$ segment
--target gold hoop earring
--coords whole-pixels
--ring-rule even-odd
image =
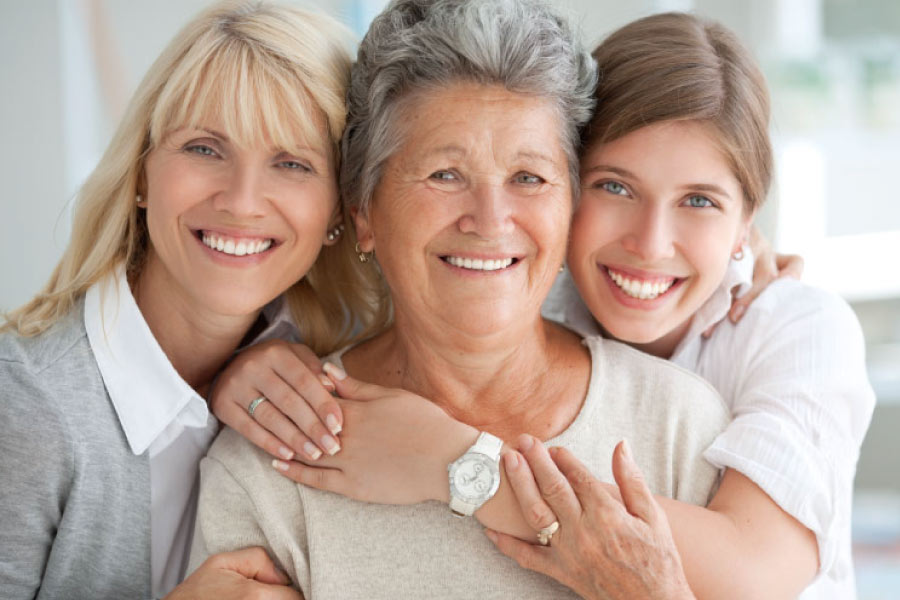
[[[355,251],[357,252],[360,263],[367,263],[369,260],[369,256],[367,252],[362,251],[358,241],[355,245]]]

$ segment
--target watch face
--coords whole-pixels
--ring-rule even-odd
[[[456,496],[468,502],[479,502],[488,498],[499,484],[499,471],[496,463],[487,457],[476,454],[464,456],[454,464],[450,474],[450,481]]]

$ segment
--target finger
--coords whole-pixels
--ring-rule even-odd
[[[248,414],[247,407],[231,402],[222,402],[216,414],[217,418],[257,446],[273,456],[286,460],[294,459],[295,452],[286,441],[279,438],[259,423]],[[249,397],[257,397],[260,395],[253,396],[253,390],[245,394]],[[263,405],[259,405],[254,412],[256,413]]]
[[[802,276],[804,269],[804,259],[798,255],[782,255],[780,254],[776,256],[776,263],[778,270],[778,277],[792,277],[799,280]]]
[[[277,377],[284,381],[294,393],[284,395],[276,405],[312,439],[320,440],[319,431],[310,431],[299,418],[309,419],[307,409],[311,409],[316,417],[333,436],[341,432],[343,420],[341,410],[331,393],[334,386],[330,379],[322,373],[319,361],[306,346],[292,344],[288,346],[292,352],[273,352],[269,360],[271,371],[261,371],[260,377],[272,378]],[[316,370],[311,370],[306,361],[313,361]]]
[[[292,456],[288,457],[279,453],[277,457],[285,460],[289,460],[301,457],[312,461],[318,460],[323,454],[322,449],[311,440],[289,419],[276,407],[270,402],[265,402],[257,407],[251,420],[264,429],[266,433],[286,442],[292,449]]]
[[[296,482],[319,490],[328,491],[347,496],[345,479],[342,472],[336,469],[309,466],[297,461],[282,461],[275,458],[271,464],[274,469],[283,475]]]
[[[485,533],[500,552],[516,561],[520,567],[544,574],[555,579],[559,579],[556,575],[556,567],[551,547],[533,545],[508,535],[486,528]]]
[[[585,507],[609,507],[622,511],[621,505],[611,494],[604,489],[603,485],[577,457],[568,449],[560,447],[553,447],[551,457],[555,464],[571,486],[581,505]]]
[[[702,334],[702,338],[708,339],[712,334],[718,325],[718,322],[711,324]]]
[[[270,584],[287,585],[290,581],[286,574],[276,566],[263,548],[259,547],[252,547],[239,550],[217,554],[208,558],[205,562],[208,567],[233,571],[246,578]]]
[[[333,363],[327,362],[323,365],[323,369],[335,385],[337,394],[342,398],[351,400],[368,401],[377,399],[383,397],[390,389],[364,382],[350,376],[342,369]]]
[[[616,447],[613,452],[612,463],[613,476],[619,488],[625,508],[630,514],[644,521],[652,526],[656,523],[658,516],[656,505],[651,492],[645,481],[642,473],[633,459],[627,442],[623,440]]]
[[[553,512],[561,521],[570,522],[579,518],[582,512],[582,507],[569,482],[553,461],[542,442],[532,436],[524,434],[519,437],[519,450],[528,462],[542,496]]]
[[[548,504],[544,501],[533,474],[525,458],[513,449],[503,454],[503,463],[507,479],[511,486],[527,524],[536,531],[549,526],[557,520],[555,515]]]
[[[299,452],[304,451],[310,455],[305,449],[305,443],[311,441],[323,451],[331,455],[340,450],[340,443],[327,429],[303,397],[299,396],[295,388],[287,383],[283,378],[271,370],[259,375],[258,393],[270,400],[259,405],[254,412],[253,416],[259,423]]]

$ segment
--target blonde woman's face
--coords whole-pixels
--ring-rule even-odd
[[[213,120],[195,129],[180,129],[168,134],[148,156],[145,164],[146,188],[144,202],[151,245],[146,273],[157,278],[150,285],[163,285],[199,310],[226,315],[250,315],[287,289],[309,270],[326,240],[326,231],[336,218],[337,190],[332,162],[326,149],[311,148],[292,154],[265,147],[241,148],[229,139],[220,123]]]
[[[742,189],[706,126],[696,122],[665,122],[644,127],[612,142],[587,148],[581,164],[582,197],[573,222],[567,262],[582,296],[598,323],[615,338],[638,345],[657,355],[668,356],[686,332],[693,315],[720,285],[732,254],[739,249],[750,220],[744,216]]]

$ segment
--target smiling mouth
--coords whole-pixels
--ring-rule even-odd
[[[519,258],[509,257],[498,259],[474,259],[448,255],[439,257],[445,262],[456,267],[476,271],[497,271],[506,269],[518,262]]]
[[[665,277],[648,280],[639,279],[616,271],[608,267],[604,267],[610,278],[621,291],[630,297],[642,300],[652,300],[661,296],[667,292],[677,283],[683,280],[682,278],[670,277]]]
[[[235,238],[215,233],[210,231],[198,230],[196,234],[202,243],[209,248],[213,250],[227,255],[236,256],[245,256],[259,254],[266,251],[273,246],[275,240],[271,238]]]

